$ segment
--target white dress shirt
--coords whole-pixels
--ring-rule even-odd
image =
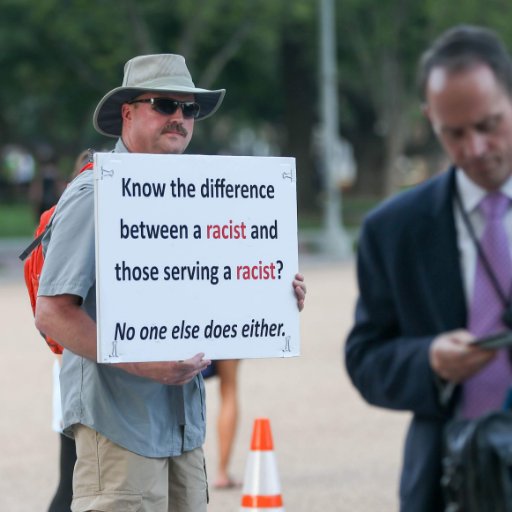
[[[454,207],[460,263],[467,306],[469,311],[470,302],[472,297],[476,269],[477,255],[477,250],[465,223],[455,199],[453,207]],[[456,169],[456,185],[463,206],[473,227],[477,239],[480,240],[485,226],[485,220],[484,216],[478,207],[479,203],[488,192],[471,181],[461,169]],[[509,246],[512,239],[512,208],[509,208],[504,220],[507,233],[509,240]],[[512,200],[512,177],[510,177],[500,190]],[[508,297],[511,290],[503,290]]]

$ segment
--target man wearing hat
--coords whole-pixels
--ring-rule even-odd
[[[92,171],[84,171],[69,185],[58,204],[50,231],[43,241],[45,261],[40,283],[36,314],[36,324],[39,330],[56,339],[65,347],[61,379],[64,431],[76,439],[77,461],[74,473],[72,510],[76,512],[97,511],[205,512],[207,503],[207,484],[202,446],[205,434],[205,398],[203,381],[200,372],[211,363],[200,353],[182,362],[152,362],[105,365],[96,363],[96,342],[95,263]],[[211,116],[221,104],[226,90],[211,91],[195,87],[183,58],[177,54],[136,56],[125,64],[123,85],[109,92],[99,103],[94,114],[94,126],[101,134],[119,138],[114,151],[165,154],[182,154],[192,138],[195,121]],[[300,309],[303,304],[305,289],[300,275],[294,286]]]

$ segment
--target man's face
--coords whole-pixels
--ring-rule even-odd
[[[194,118],[185,118],[180,107],[172,114],[163,114],[155,110],[151,103],[140,103],[122,104],[122,116],[123,120],[122,139],[126,146],[131,152],[140,153],[169,154],[180,154],[184,152],[192,137],[194,125]],[[150,92],[141,95],[136,98],[138,100],[150,98],[168,98],[180,101],[194,101],[194,96],[189,94]]]
[[[488,190],[498,189],[512,173],[512,101],[503,88],[497,81],[491,69],[487,65],[479,64],[466,69],[451,72],[441,67],[434,68],[431,72],[427,84],[425,113],[429,119],[437,137],[454,164],[462,168],[469,178],[478,185]]]

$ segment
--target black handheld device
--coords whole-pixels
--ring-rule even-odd
[[[471,342],[471,344],[479,347],[491,349],[507,348],[512,346],[512,331],[503,331],[503,332],[489,336],[478,338]]]

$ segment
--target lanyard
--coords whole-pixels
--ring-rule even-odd
[[[458,189],[455,187],[455,196],[456,204],[460,212],[465,225],[468,232],[477,252],[478,257],[482,263],[485,271],[488,276],[495,291],[503,305],[504,311],[501,318],[503,322],[508,328],[512,329],[512,284],[508,294],[508,296],[501,286],[495,273],[476,235],[474,228],[468,215],[464,208]]]

